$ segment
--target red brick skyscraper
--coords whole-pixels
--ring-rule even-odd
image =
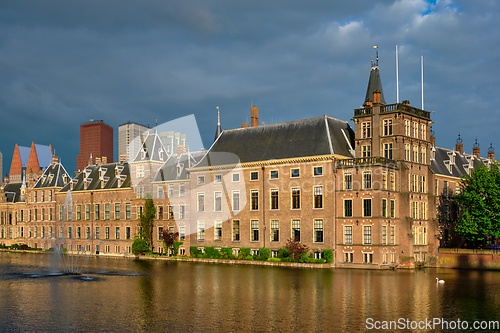
[[[92,121],[80,125],[80,153],[77,157],[77,170],[83,170],[88,164],[91,155],[94,163],[96,157],[107,157],[107,163],[113,163],[113,128],[105,123],[101,120],[90,120]]]

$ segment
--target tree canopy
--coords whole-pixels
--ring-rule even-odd
[[[486,167],[482,166],[473,170],[470,175],[465,175],[462,180],[461,187],[461,193],[455,196],[455,199],[461,208],[461,217],[458,221],[455,229],[457,233],[465,237],[470,240],[483,240],[489,235],[495,238],[500,237],[500,172],[497,165],[493,165],[490,170]]]
[[[152,241],[153,235],[153,227],[154,219],[156,211],[153,200],[152,198],[146,198],[143,211],[140,216],[140,222],[139,224],[141,228],[140,234],[140,238],[144,239],[149,249],[152,249],[153,239]]]

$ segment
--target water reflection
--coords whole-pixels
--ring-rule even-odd
[[[451,320],[498,320],[497,315],[500,311],[500,272],[444,270],[401,271],[335,270],[314,270],[251,266],[236,266],[121,259],[117,258],[90,258],[86,272],[95,281],[85,281],[75,277],[47,275],[37,278],[26,277],[50,270],[49,256],[0,252],[0,323],[2,330],[85,331],[107,330],[142,331],[350,331],[365,330],[366,318],[391,321],[406,318],[413,320],[440,318]],[[440,286],[435,282],[436,276],[447,281]]]

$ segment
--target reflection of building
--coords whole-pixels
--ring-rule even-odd
[[[27,180],[32,180],[50,165],[52,160],[52,147],[43,145],[36,144],[32,142],[31,148],[15,145],[9,176],[9,182],[21,182],[23,170],[25,170]]]
[[[101,158],[105,158],[106,162],[113,163],[113,128],[105,123],[101,120],[90,120],[92,121],[80,125],[80,153],[77,157],[77,170],[83,170],[89,163],[89,159],[92,158],[94,163],[96,157]]]
[[[188,144],[187,142],[187,138],[186,134],[182,134],[172,131],[164,131],[159,133],[159,136],[166,150],[170,154],[177,154],[179,146],[183,147],[183,152],[187,151]]]
[[[118,132],[118,144],[119,156],[126,155],[127,162],[133,160],[141,147],[143,141],[141,136],[146,134],[144,133],[149,130],[149,127],[133,122],[129,122],[119,125]]]

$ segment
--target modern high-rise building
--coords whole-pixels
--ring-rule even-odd
[[[188,145],[187,138],[186,134],[183,134],[172,131],[164,131],[159,133],[159,136],[168,154],[178,154],[178,147],[181,146],[184,153],[187,149]]]
[[[132,161],[135,157],[137,153],[142,146],[143,141],[141,137],[143,135],[147,136],[147,132],[149,129],[149,127],[133,122],[129,122],[119,125],[118,132],[118,143],[119,157],[126,154],[127,161]]]
[[[94,163],[96,157],[100,158],[105,157],[107,163],[113,163],[113,128],[102,121],[104,120],[90,120],[92,121],[80,125],[80,153],[77,157],[77,170],[83,170],[89,163],[91,157]]]

